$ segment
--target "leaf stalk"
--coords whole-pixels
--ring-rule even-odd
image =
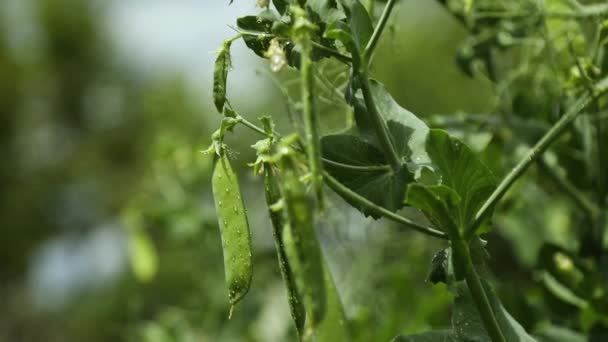
[[[444,233],[431,227],[425,226],[392,212],[387,209],[377,205],[346,187],[326,172],[324,172],[324,180],[327,185],[338,194],[349,201],[356,203],[377,214],[395,222],[402,224],[408,228],[409,228],[427,235],[442,239],[448,239],[447,235]]]

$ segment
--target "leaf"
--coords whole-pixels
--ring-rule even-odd
[[[158,268],[158,254],[153,242],[146,230],[143,227],[143,217],[140,211],[134,210],[126,210],[123,214],[122,219],[124,224],[127,229],[128,237],[129,259],[133,273],[138,281],[147,282],[153,279],[157,272]]]
[[[441,178],[441,184],[451,188],[460,197],[460,202],[456,209],[452,211],[452,216],[459,229],[464,229],[471,220],[495,187],[495,178],[491,172],[476,156],[467,146],[444,131],[432,129],[428,136],[426,146],[427,152]]]
[[[451,329],[444,329],[440,330],[436,330],[418,334],[403,336],[398,336],[393,339],[392,342],[457,342],[462,340],[457,339],[454,333]]]
[[[223,43],[222,48],[219,53],[215,62],[213,84],[213,91],[214,103],[219,113],[223,113],[224,105],[226,101],[227,87],[227,79],[228,73],[232,65],[230,50],[232,40],[228,40]]]
[[[546,324],[536,331],[535,335],[539,342],[586,342],[587,338],[582,334],[578,332],[562,327]]]
[[[452,320],[452,326],[457,337],[465,341],[478,342],[492,342],[484,327],[480,316],[469,291],[465,284],[463,284],[457,288],[457,295],[454,301]],[[506,340],[510,342],[532,342],[536,341],[533,337],[528,334],[523,328],[506,310],[495,293],[492,287],[483,277],[481,280],[487,296]]]
[[[382,83],[372,79],[370,81],[371,91],[378,110],[389,124],[389,129],[391,120],[409,129],[411,133],[407,138],[407,145],[411,154],[411,160],[414,165],[419,165],[429,163],[429,158],[426,152],[426,141],[429,130],[428,126],[414,114],[403,108],[397,103],[386,89]],[[396,135],[394,130],[392,130],[393,139],[396,145],[403,144],[406,142],[403,136]]]
[[[357,48],[358,55],[361,56],[373,32],[373,25],[368,13],[364,6],[357,0],[340,0],[347,18],[350,28],[350,33],[353,38],[353,42]]]
[[[328,26],[324,33],[324,37],[340,41],[344,46],[351,54],[353,62],[353,68],[357,68],[360,64],[360,58],[359,49],[356,43],[354,38],[351,33],[349,28],[344,22],[338,21],[339,22],[334,22],[329,25]]]
[[[285,15],[286,14],[289,7],[289,2],[285,0],[272,0],[273,5],[274,5],[277,10],[281,15]]]
[[[244,32],[243,39],[247,47],[259,56],[265,58],[265,53],[268,49],[271,41],[273,37],[272,33],[273,21],[267,18],[263,18],[256,16],[245,16],[237,19],[237,27]]]
[[[153,279],[158,270],[158,257],[155,246],[149,236],[143,229],[131,228],[129,231],[129,250],[131,265],[134,273],[137,279],[142,282],[147,282]]]
[[[451,215],[451,210],[455,205],[447,206],[451,203],[460,201],[458,195],[451,189],[442,185],[428,186],[417,184],[410,184],[407,189],[406,202],[416,208],[422,210],[425,215],[435,226],[440,228],[446,232],[452,239],[458,237],[458,229]]]
[[[330,24],[344,18],[344,14],[337,8],[337,4],[335,0],[309,0],[306,2],[307,8],[315,14],[310,16],[316,24]],[[315,20],[315,17],[318,17],[318,20]]]
[[[324,158],[337,163],[352,167],[342,167],[332,163],[324,163],[325,170],[348,188],[378,205],[392,211],[402,208],[406,185],[413,180],[413,176],[405,167],[397,174],[389,167],[386,159],[383,154],[378,148],[356,136],[345,134],[338,135],[330,135],[322,137],[321,144]],[[378,218],[376,214],[368,211],[357,203],[349,203],[366,215]]]
[[[427,280],[433,284],[441,283],[448,284],[449,274],[449,266],[450,258],[449,254],[450,252],[450,248],[445,248],[436,253],[433,257],[431,261],[431,267],[427,276]]]

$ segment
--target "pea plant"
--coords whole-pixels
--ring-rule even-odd
[[[586,312],[587,325],[579,329],[591,335],[591,326],[608,321],[608,250],[606,206],[608,189],[608,135],[603,94],[608,90],[606,47],[608,40],[608,3],[582,5],[575,0],[543,1],[441,0],[437,1],[469,34],[454,60],[464,73],[488,83],[497,95],[491,115],[437,116],[424,120],[399,105],[380,82],[370,77],[375,51],[398,0],[257,0],[261,12],[236,19],[236,36],[223,42],[215,64],[213,93],[214,105],[223,118],[207,152],[216,155],[212,183],[222,240],[228,296],[232,308],[246,295],[250,287],[253,271],[249,226],[230,149],[224,142],[224,136],[239,126],[253,130],[263,138],[253,144],[258,158],[249,164],[264,180],[267,206],[273,229],[277,256],[296,330],[301,341],[352,340],[349,322],[317,238],[314,223],[329,210],[326,201],[328,188],[365,216],[394,221],[400,226],[446,243],[430,262],[429,282],[444,283],[453,294],[451,327],[415,335],[395,337],[395,341],[580,341],[564,333],[548,340],[527,332],[503,306],[491,281],[488,260],[492,250],[482,236],[494,228],[493,216],[510,189],[531,168],[546,176],[576,205],[577,233],[581,248],[573,251],[550,245],[544,246],[542,252],[550,261],[543,267],[544,287],[558,299]],[[239,114],[229,101],[227,81],[231,65],[231,44],[240,38],[258,56],[268,59],[273,73],[291,68],[298,76],[296,101],[287,93],[288,115],[293,133],[277,132],[272,116],[261,117],[258,125]],[[322,136],[320,132],[319,69],[330,61],[335,68],[342,68],[345,82],[323,82],[344,99],[353,122],[341,132]],[[502,146],[506,171],[488,168],[478,152],[452,133],[454,124],[488,131]],[[405,207],[419,211],[427,220],[403,216],[399,210]],[[566,163],[572,149],[584,156],[574,163]],[[586,180],[572,179],[573,169],[585,170]],[[515,151],[514,144],[532,146],[525,151]]]

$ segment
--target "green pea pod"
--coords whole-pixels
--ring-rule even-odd
[[[305,330],[303,334],[303,339],[307,340],[307,336],[311,336],[315,329],[324,318],[326,307],[326,299],[324,273],[322,256],[320,246],[316,237],[311,199],[307,196],[303,185],[293,170],[289,168],[284,172],[284,193],[285,207],[289,224],[285,226],[283,237],[287,256],[295,278],[298,292],[304,305],[306,314]]]
[[[304,329],[305,315],[304,307],[298,294],[296,284],[293,273],[288,261],[283,240],[283,235],[285,224],[284,216],[281,211],[277,211],[270,209],[270,207],[280,201],[281,197],[278,180],[270,166],[266,164],[265,169],[265,187],[266,201],[269,207],[269,213],[273,228],[273,232],[280,270],[287,289],[288,301],[292,317],[294,320],[298,334],[302,334]]]
[[[251,238],[249,226],[237,176],[234,172],[227,156],[224,154],[216,160],[212,180],[212,186],[221,235],[223,251],[226,280],[229,292],[229,301],[232,307],[242,299],[249,290],[252,278],[252,267]]]

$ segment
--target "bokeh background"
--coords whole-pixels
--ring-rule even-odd
[[[230,7],[227,0],[4,0],[0,2],[0,322],[0,341],[290,341],[294,334],[277,265],[270,228],[261,196],[261,181],[246,164],[254,159],[251,146],[258,138],[240,127],[226,139],[234,151],[253,231],[255,266],[253,288],[229,320],[219,233],[210,188],[211,157],[202,154],[221,118],[212,106],[211,88],[214,57],[222,41],[233,36],[236,17],[256,13],[255,0],[236,0]],[[367,219],[332,196],[330,214],[319,223],[319,234],[357,341],[385,341],[400,333],[412,333],[449,325],[451,297],[444,287],[425,282],[431,255],[443,246],[425,237],[402,231],[386,222]],[[487,82],[466,76],[455,64],[455,56],[466,35],[459,23],[434,1],[408,0],[400,3],[374,62],[373,75],[385,84],[399,103],[430,122],[431,115],[463,112],[485,114],[496,100]],[[294,72],[270,75],[267,62],[250,53],[241,41],[233,45],[234,70],[229,77],[229,92],[234,108],[254,121],[260,115],[271,114],[286,132],[284,100],[274,81],[288,82]],[[517,283],[517,265],[532,265],[545,226],[560,230],[568,219],[560,215],[565,202],[555,199],[528,234],[525,246],[514,249],[509,241],[523,237],[499,233],[522,223],[533,208],[525,203],[512,205],[520,211],[501,220],[494,238],[494,260],[501,260],[496,270],[506,286]],[[338,130],[346,125],[345,107],[330,98],[322,104],[324,131]],[[505,304],[524,325],[534,323],[533,314],[515,298],[505,297]],[[485,151],[491,138],[482,132],[467,137],[476,150]],[[502,175],[501,162],[489,152],[484,156],[497,174]],[[543,198],[543,191],[531,185],[527,201]],[[324,71],[332,79],[330,64]]]

